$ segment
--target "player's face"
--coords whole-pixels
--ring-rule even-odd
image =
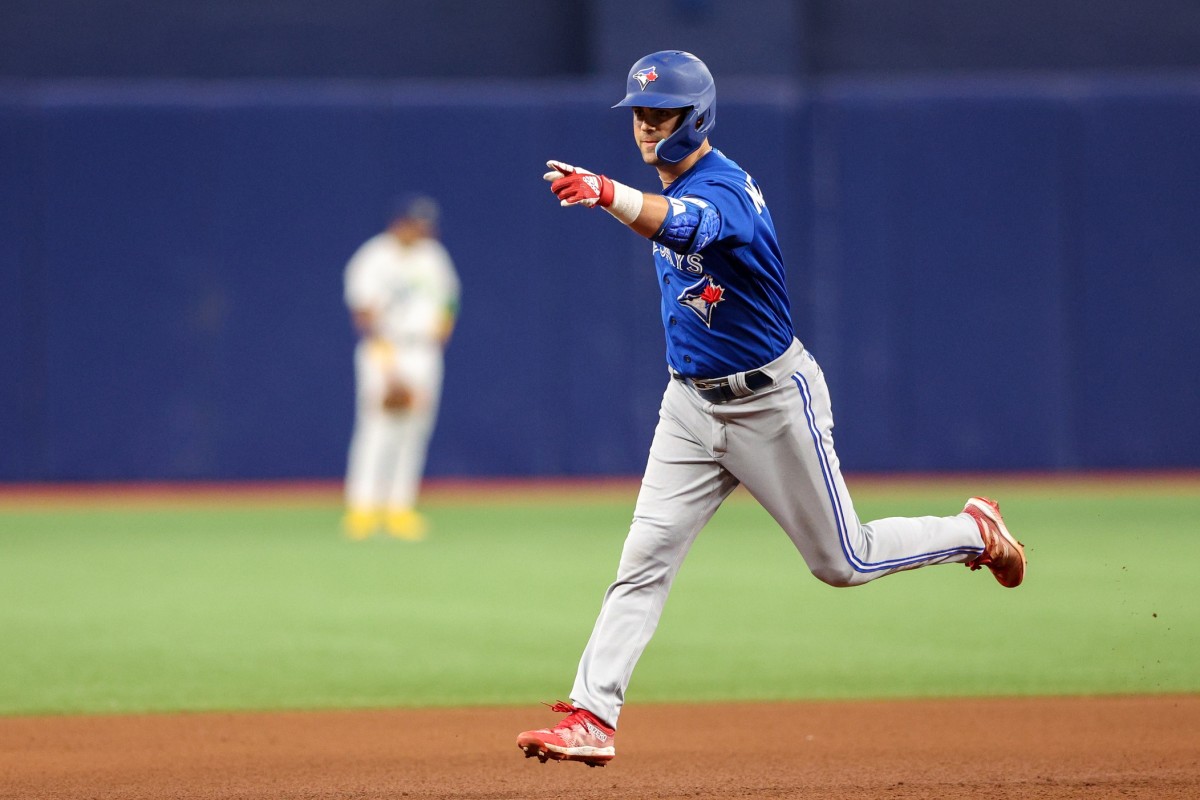
[[[409,246],[423,239],[432,237],[434,230],[432,225],[424,220],[413,218],[402,218],[395,221],[390,227],[391,232],[402,244]]]
[[[633,107],[634,135],[644,162],[651,165],[659,163],[655,151],[656,145],[675,131],[687,110],[686,108],[663,109],[642,107]]]

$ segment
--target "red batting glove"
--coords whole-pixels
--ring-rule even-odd
[[[562,162],[552,160],[547,162],[547,166],[551,168],[550,172],[545,173],[544,179],[551,182],[551,189],[564,207],[578,204],[590,207],[597,205],[604,207],[611,205],[614,195],[614,184],[609,178]]]

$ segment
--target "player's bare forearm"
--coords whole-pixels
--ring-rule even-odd
[[[377,321],[377,314],[373,309],[364,307],[351,310],[352,323],[360,336],[368,338],[374,335]]]
[[[438,336],[439,344],[444,347],[448,344],[456,324],[456,316],[449,314],[444,314],[439,325]]]
[[[643,202],[641,211],[633,222],[627,223],[630,228],[640,235],[646,238],[651,238],[661,229],[669,211],[669,204],[666,198],[661,195],[646,193],[642,193]]]

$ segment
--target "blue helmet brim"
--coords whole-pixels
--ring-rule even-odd
[[[695,107],[695,98],[669,94],[630,92],[627,96],[610,108],[629,107],[640,107],[661,109],[690,108]]]

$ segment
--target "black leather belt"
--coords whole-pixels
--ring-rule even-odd
[[[737,393],[729,378],[705,379],[694,379],[676,376],[687,383],[696,391],[699,396],[708,402],[719,404],[743,397],[747,397],[772,385],[774,381],[769,375],[761,370],[755,370],[744,373],[744,381],[747,391],[741,394]]]

